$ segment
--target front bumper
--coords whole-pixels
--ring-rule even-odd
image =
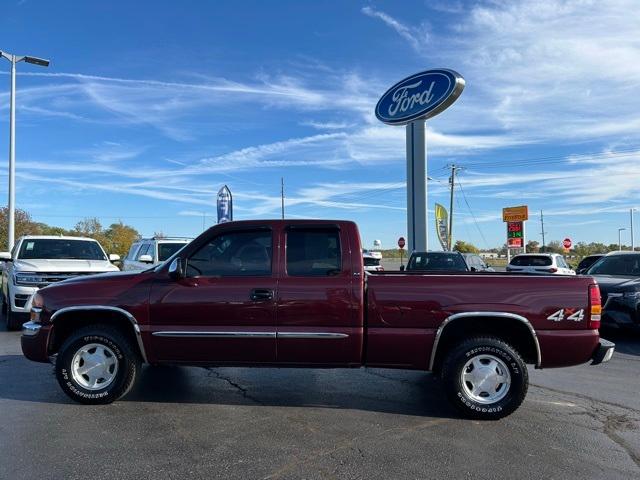
[[[45,325],[29,321],[23,324],[21,339],[21,346],[23,354],[27,359],[38,362],[49,362],[49,355],[48,350],[50,337],[52,333],[52,324]]]
[[[30,310],[29,301],[28,301],[30,297],[40,289],[34,286],[14,285],[11,286],[10,292],[11,296],[9,303],[13,313],[24,313],[28,315]]]
[[[611,359],[615,349],[615,343],[602,339],[600,339],[598,346],[592,355],[591,360],[592,360],[591,365],[596,365],[607,362]]]

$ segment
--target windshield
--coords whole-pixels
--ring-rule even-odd
[[[586,272],[591,275],[609,275],[632,276],[640,276],[640,255],[631,254],[629,255],[617,255],[604,257],[599,260]]]
[[[547,266],[551,266],[553,262],[551,257],[545,256],[526,256],[523,255],[514,257],[510,263],[510,265],[515,266],[531,266],[538,267]]]
[[[185,243],[158,243],[158,261],[162,262],[166,260],[179,250],[187,244]]]
[[[62,259],[85,260],[107,260],[107,259],[102,249],[96,241],[86,240],[54,239],[27,239],[22,242],[18,257],[20,259]]]
[[[469,271],[463,258],[460,254],[452,253],[426,253],[422,254],[415,254],[411,257],[407,270],[427,270],[450,271]]]

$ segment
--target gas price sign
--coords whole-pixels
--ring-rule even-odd
[[[524,233],[523,222],[507,222],[507,244],[509,248],[523,248],[524,244]]]

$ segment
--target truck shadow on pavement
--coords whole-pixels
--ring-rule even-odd
[[[439,381],[433,375],[422,372],[413,372],[376,369],[292,369],[258,368],[146,367],[134,389],[122,401],[133,402],[151,402],[290,407],[306,407],[348,409],[443,418],[459,418],[458,413],[448,404]]]
[[[259,407],[308,407],[357,410],[440,418],[461,418],[448,402],[438,379],[426,372],[373,369],[288,369],[266,368],[211,368],[167,366],[144,366],[136,384],[130,393],[118,402],[123,404],[152,403],[248,406]],[[56,404],[77,405],[60,390],[51,365],[30,362],[20,355],[2,355],[0,359],[0,399]]]

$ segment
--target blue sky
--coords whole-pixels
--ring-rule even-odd
[[[404,128],[382,125],[374,116],[375,101],[391,84],[417,71],[440,67],[456,69],[466,78],[466,90],[452,107],[427,123],[430,229],[431,246],[435,245],[432,211],[434,202],[448,204],[446,165],[455,163],[465,167],[459,177],[454,236],[485,248],[504,244],[505,229],[500,217],[502,206],[530,205],[529,239],[540,240],[539,210],[544,210],[547,238],[617,243],[617,227],[628,227],[629,208],[638,205],[640,158],[640,71],[639,10],[636,0],[564,1],[385,1],[261,2],[148,1],[66,2],[64,8],[47,1],[7,1],[0,18],[2,51],[51,58],[49,69],[20,63],[18,76],[17,203],[40,221],[71,228],[81,217],[98,216],[105,225],[121,219],[146,234],[195,235],[215,221],[215,192],[225,183],[234,191],[235,219],[279,217],[281,175],[285,178],[288,216],[298,218],[341,218],[357,220],[367,246],[379,238],[387,248],[406,232]],[[0,63],[0,195],[6,196],[9,63]]]

